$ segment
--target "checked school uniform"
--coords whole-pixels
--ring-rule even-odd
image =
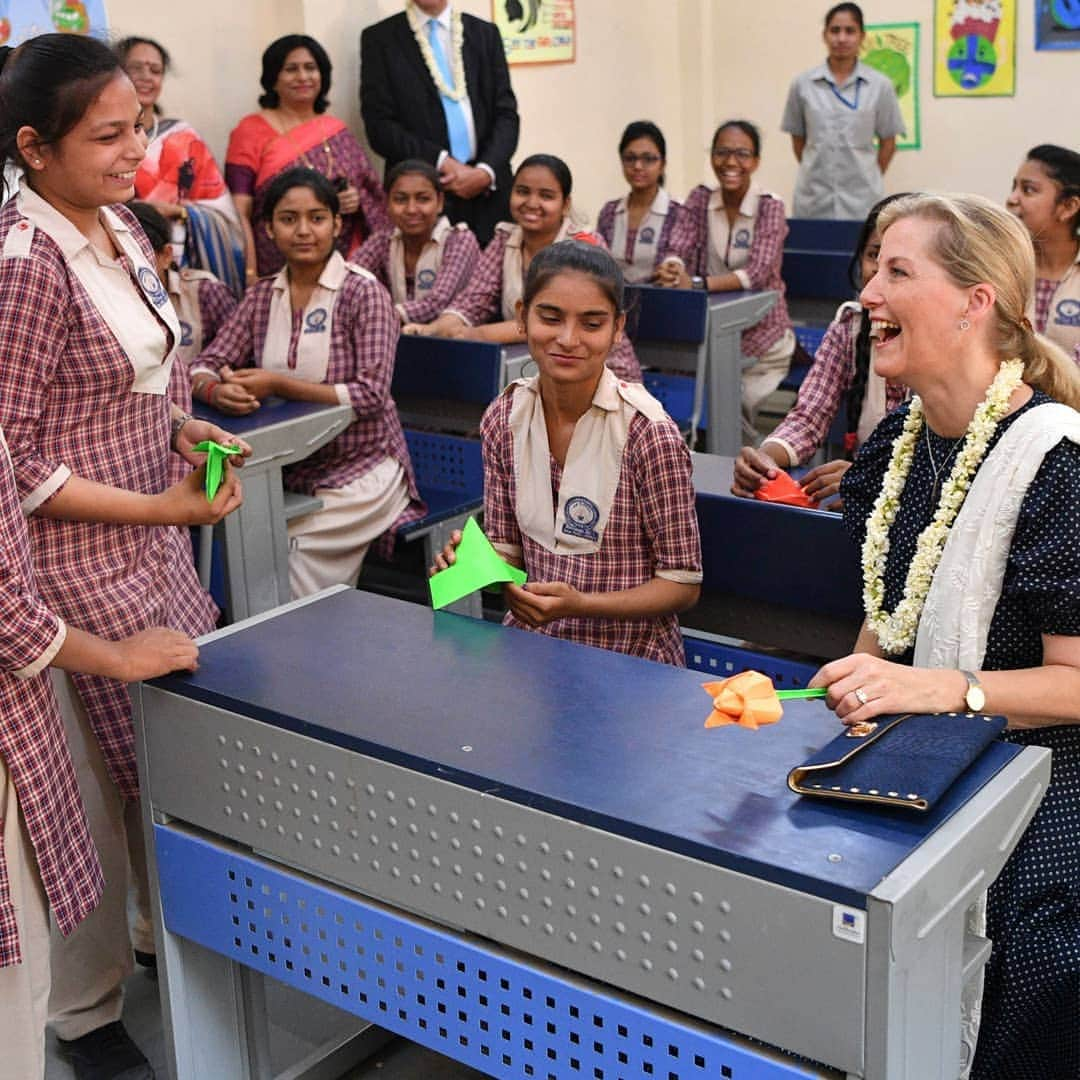
[[[333,384],[340,404],[352,406],[355,419],[340,435],[309,457],[283,470],[286,489],[322,498],[324,508],[288,522],[291,594],[297,598],[338,583],[356,584],[368,547],[376,538],[424,515],[398,413],[390,390],[399,325],[388,294],[368,271],[347,263],[336,251],[327,263],[305,309],[292,311],[287,268],[250,288],[231,319],[192,367],[192,375],[202,370],[215,375],[227,364],[235,369],[254,366],[279,371],[302,380]]]
[[[167,626],[194,636],[213,629],[218,611],[198,583],[186,541],[177,528],[50,520],[33,514],[75,475],[144,494],[161,493],[168,481],[170,406],[167,391],[178,324],[152,262],[152,251],[134,217],[122,206],[101,209],[100,218],[123,257],[115,260],[101,253],[65,218],[22,181],[19,194],[0,211],[0,421],[5,431],[23,513],[28,516],[36,586],[42,599],[59,617],[105,638],[120,639],[153,626]],[[138,789],[130,695],[123,682],[77,673],[57,681],[65,724],[83,795],[109,886],[90,927],[53,944],[51,1018],[60,1038],[74,1039],[120,1016],[123,979],[131,964],[126,911],[128,850],[141,850],[137,813]]]
[[[662,255],[670,250],[671,236],[682,210],[681,204],[671,198],[665,190],[659,189],[648,211],[636,229],[629,227],[628,196],[605,203],[598,217],[597,230],[623,271],[625,281],[629,283],[648,283],[662,260]]]
[[[66,626],[39,599],[35,590],[30,543],[4,437],[0,431],[0,648],[0,1038],[5,1076],[42,1077],[45,1067],[44,1034],[48,1016],[50,911],[61,933],[69,935],[100,901],[104,886],[100,863],[90,834],[47,666],[65,642]]]
[[[525,273],[523,263],[523,232],[520,226],[509,222],[501,222],[496,227],[494,236],[482,253],[468,287],[458,295],[445,311],[455,314],[470,326],[499,321],[516,320],[516,304],[523,296]],[[640,366],[629,338],[625,335],[609,355],[607,363],[619,378],[632,382],[641,382]],[[576,230],[565,220],[554,242],[568,239]]]
[[[823,444],[854,380],[855,372],[855,345],[860,326],[861,306],[855,302],[846,302],[840,306],[825,334],[799,390],[797,402],[781,423],[763,441],[780,444],[788,454],[789,466],[800,465],[809,460]],[[857,428],[857,445],[861,446],[884,417],[907,399],[907,389],[900,384],[888,382],[874,372],[871,364]]]
[[[703,577],[690,454],[678,430],[657,401],[639,384],[626,383],[605,367],[589,411],[578,421],[562,468],[549,451],[538,377],[514,381],[487,409],[481,425],[484,472],[484,532],[503,556],[523,563],[531,581],[564,582],[585,593],[627,590],[658,577],[694,585]],[[685,664],[682,640],[675,613],[654,618],[616,619],[561,618],[538,628],[536,632],[680,666]],[[508,612],[503,624],[531,630]]]
[[[1078,257],[1060,281],[1041,278],[1036,278],[1035,311],[1032,319],[1036,330],[1044,334],[1080,362],[1080,251]]]
[[[179,322],[180,338],[177,344],[169,384],[169,399],[185,412],[192,412],[190,364],[210,342],[238,305],[232,292],[209,271],[185,268],[169,270],[165,284],[169,298]],[[172,452],[170,456],[170,483],[181,481],[193,467],[179,454]]]
[[[680,258],[690,275],[717,276],[733,272],[745,290],[775,290],[780,294],[775,305],[761,320],[741,333],[741,351],[751,364],[742,372],[742,402],[745,434],[756,442],[753,426],[760,403],[779,386],[789,369],[796,342],[785,299],[785,285],[781,276],[783,246],[788,230],[783,201],[752,182],[738,210],[734,224],[729,222],[721,190],[699,185],[689,195],[672,236],[669,255]]]
[[[443,215],[436,223],[430,237],[417,259],[414,274],[407,275],[403,237],[397,227],[384,227],[368,238],[353,258],[353,263],[370,271],[389,290],[401,323],[425,323],[433,321],[467,285],[480,255],[480,248],[475,236],[464,222],[453,225]]]

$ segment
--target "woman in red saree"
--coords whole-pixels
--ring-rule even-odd
[[[338,192],[343,226],[336,248],[347,258],[373,230],[388,224],[384,189],[361,146],[341,120],[326,114],[331,77],[331,63],[322,45],[307,35],[288,35],[271,43],[262,56],[260,111],[244,117],[232,132],[226,156],[226,181],[243,220],[247,239],[247,280],[279,272],[284,259],[264,228],[251,224],[262,221],[262,202],[269,183],[285,171],[298,166],[311,168],[327,177]]]
[[[170,222],[172,243],[177,265],[210,271],[239,296],[244,288],[244,234],[238,213],[217,164],[208,146],[187,121],[163,116],[158,102],[171,61],[168,51],[159,43],[146,37],[126,37],[113,48],[134,86],[144,113],[144,125],[148,140],[147,153],[135,176],[136,197],[147,202]]]

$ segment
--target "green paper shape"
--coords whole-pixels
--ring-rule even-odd
[[[782,701],[789,700],[821,699],[827,696],[827,687],[818,687],[820,688],[784,690],[777,691],[777,698]]]
[[[192,449],[197,452],[207,453],[205,481],[205,489],[208,502],[212,502],[220,486],[223,476],[225,458],[242,453],[239,446],[226,446],[210,440],[205,440],[195,445]]]
[[[433,607],[437,610],[491,584],[507,582],[523,585],[528,578],[525,572],[505,562],[491,544],[475,520],[470,516],[464,527],[461,541],[455,551],[455,562],[429,579],[429,584]]]

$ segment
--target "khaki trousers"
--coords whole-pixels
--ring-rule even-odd
[[[18,965],[0,968],[0,1075],[30,1079],[44,1077],[45,1065],[44,1041],[50,989],[49,956],[50,938],[48,905],[27,831],[19,809],[17,795],[4,762],[0,757],[0,826],[2,833],[3,852],[18,929],[22,960]]]
[[[52,987],[49,999],[49,1020],[60,1039],[73,1040],[120,1018],[123,1002],[123,982],[132,971],[133,961],[128,925],[129,862],[143,877],[142,893],[146,894],[139,802],[124,802],[107,772],[102,752],[71,680],[64,673],[53,670],[53,680],[92,837],[97,847],[105,880],[105,892],[97,909],[65,940],[54,927],[52,931],[51,956]]]

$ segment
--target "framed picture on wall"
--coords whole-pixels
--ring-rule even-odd
[[[104,0],[11,0],[0,5],[0,45],[15,46],[28,39],[45,33],[60,32],[95,36],[105,39],[108,34]]]
[[[1035,48],[1041,50],[1070,49],[1080,49],[1080,0],[1035,0]]]
[[[1016,0],[934,0],[934,95],[938,97],[989,97],[1014,96],[1016,79]],[[1075,0],[1064,0],[1069,5]]]
[[[889,78],[896,92],[907,134],[896,139],[897,150],[921,149],[919,100],[919,23],[913,23],[867,25],[860,59]]]
[[[492,20],[499,29],[509,65],[568,63],[574,61],[576,33],[574,0],[492,0]]]

